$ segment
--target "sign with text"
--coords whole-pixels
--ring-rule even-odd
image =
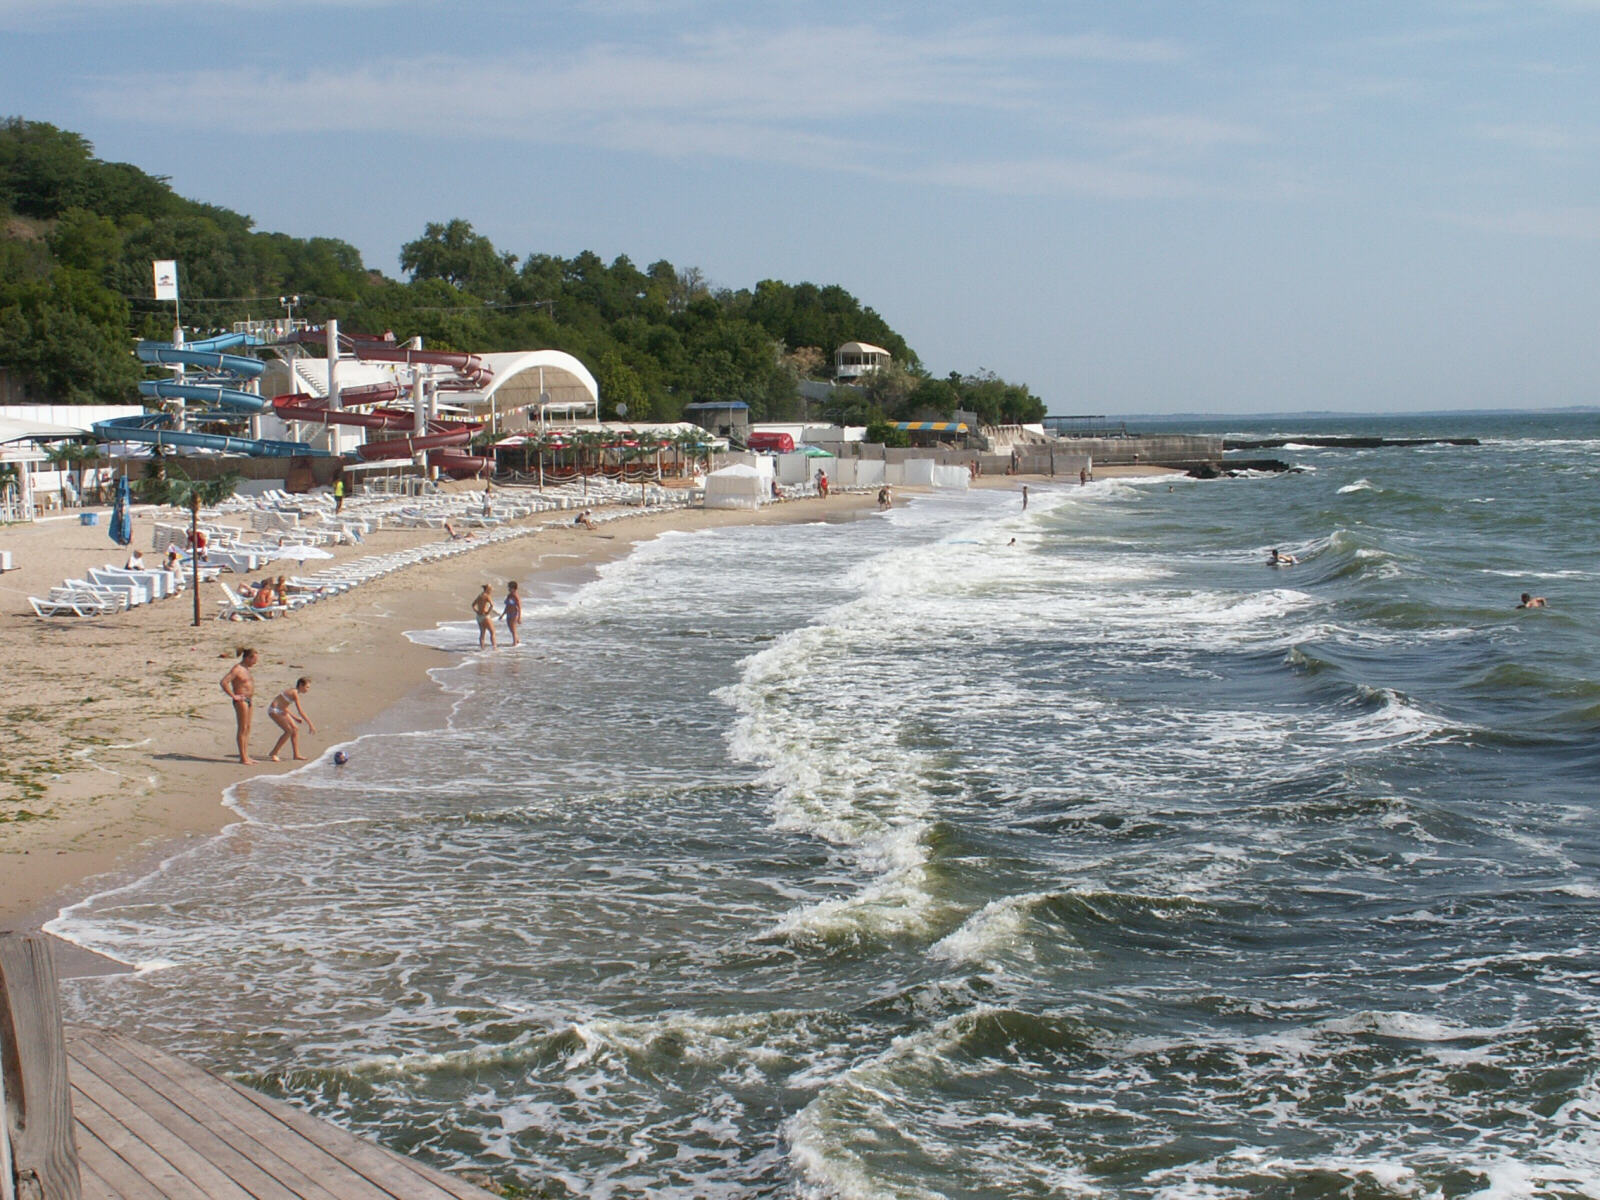
[[[154,260],[153,264],[154,296],[155,300],[168,300],[175,301],[179,299],[178,287],[177,260]]]

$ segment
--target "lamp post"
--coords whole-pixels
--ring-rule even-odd
[[[279,304],[285,308],[287,320],[285,334],[293,334],[293,309],[301,303],[301,297],[297,294],[292,295],[280,295]]]

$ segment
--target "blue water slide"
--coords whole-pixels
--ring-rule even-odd
[[[145,380],[138,384],[141,395],[150,398],[177,399],[225,408],[244,414],[264,412],[271,408],[270,402],[258,395],[210,383],[185,383]]]
[[[265,361],[247,356],[221,353],[210,347],[210,343],[204,342],[177,346],[163,342],[140,341],[135,352],[141,361],[149,363],[189,366],[249,378],[259,377],[266,369]]]
[[[332,457],[328,451],[312,447],[308,443],[263,439],[240,438],[227,435],[190,432],[174,429],[174,418],[165,412],[111,419],[94,423],[93,428],[97,437],[114,442],[141,442],[160,445],[209,449],[255,457],[297,457],[301,456]]]
[[[196,367],[209,373],[202,381],[148,380],[139,382],[139,392],[147,398],[177,399],[213,410],[189,415],[190,422],[224,420],[269,411],[272,405],[261,396],[219,383],[218,379],[258,378],[267,364],[256,358],[223,352],[231,349],[261,345],[260,340],[245,334],[229,334],[180,345],[154,341],[140,341],[136,353],[142,362]],[[172,414],[150,413],[94,423],[95,434],[107,440],[207,449],[250,456],[331,457],[331,453],[302,442],[250,438],[180,429]]]

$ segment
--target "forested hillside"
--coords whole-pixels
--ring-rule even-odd
[[[144,370],[131,353],[133,339],[170,337],[171,307],[151,299],[151,260],[179,260],[185,324],[205,334],[237,320],[281,317],[280,295],[299,295],[298,317],[339,320],[345,330],[421,335],[430,347],[487,351],[553,347],[576,355],[594,371],[608,416],[620,402],[635,419],[676,419],[689,401],[743,400],[757,419],[799,415],[798,381],[828,378],[834,348],[849,339],[875,343],[892,352],[896,367],[871,379],[865,394],[841,390],[822,409],[852,421],[949,415],[958,406],[976,411],[986,420],[1038,420],[1045,406],[1025,388],[984,375],[930,379],[902,337],[842,287],[764,280],[745,290],[713,289],[698,270],[660,261],[640,268],[623,255],[608,263],[587,250],[570,259],[534,252],[522,256],[500,251],[461,218],[430,224],[401,250],[402,281],[367,268],[355,248],[337,239],[258,232],[249,216],[179,197],[164,180],[129,164],[100,161],[85,137],[44,123],[9,117],[0,123],[0,363],[42,398],[58,403],[131,403]]]

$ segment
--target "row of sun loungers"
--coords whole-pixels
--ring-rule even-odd
[[[565,525],[565,520],[539,525],[503,526],[473,537],[434,543],[383,554],[375,554],[326,567],[318,571],[289,579],[289,602],[287,606],[252,610],[247,602],[225,587],[227,597],[218,615],[224,619],[252,619],[267,615],[275,616],[329,595],[337,594],[404,568],[457,556],[490,544],[534,535],[553,525]],[[673,506],[657,505],[639,509],[595,513],[590,519],[595,525],[641,513],[662,511]]]
[[[30,605],[38,616],[102,616],[176,594],[186,585],[188,579],[179,572],[160,569],[129,570],[108,565],[87,570],[88,579],[67,579],[43,598],[28,596]]]
[[[320,541],[357,540],[377,528],[430,528],[459,530],[451,540],[349,560],[288,579],[289,594],[283,601],[259,609],[225,583],[218,615],[225,619],[256,619],[283,614],[408,566],[452,557],[491,543],[536,534],[549,525],[567,524],[567,518],[536,525],[512,525],[507,522],[539,513],[627,504],[626,510],[593,512],[592,524],[680,506],[690,499],[683,489],[646,488],[647,505],[639,506],[641,487],[594,479],[586,491],[574,484],[539,492],[520,488],[495,489],[486,515],[481,491],[415,496],[368,494],[347,498],[343,513],[335,514],[332,495],[275,493],[239,498],[201,515],[208,542],[201,577],[209,579],[224,569],[244,576],[277,561],[283,544],[316,545]],[[88,578],[68,580],[42,598],[28,597],[38,617],[102,616],[175,594],[187,585],[190,569],[129,571],[109,566],[88,571]],[[188,523],[156,521],[152,537],[153,549],[187,545]],[[244,517],[253,540],[246,541],[245,524],[225,519],[231,515]]]

